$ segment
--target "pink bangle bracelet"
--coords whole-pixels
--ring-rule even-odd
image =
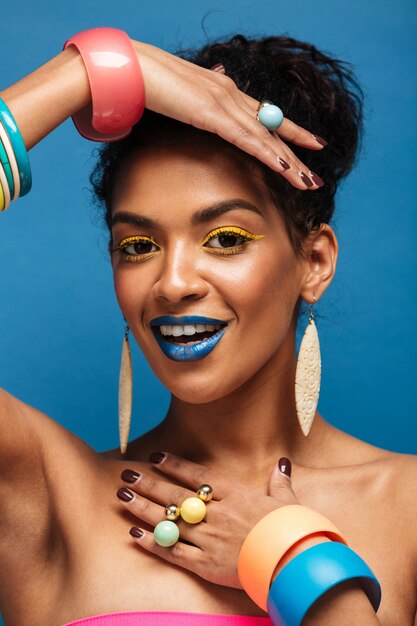
[[[65,42],[64,49],[71,45],[75,46],[82,56],[90,82],[92,102],[72,116],[74,123],[81,136],[93,141],[108,142],[120,140],[129,134],[133,125],[138,122],[143,113],[145,99],[143,78],[137,54],[129,37],[123,30],[104,27],[83,31],[73,36]]]

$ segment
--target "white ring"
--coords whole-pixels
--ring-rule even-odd
[[[2,186],[5,200],[5,205],[3,209],[3,211],[7,209],[10,205],[11,198],[10,195],[10,191],[7,180],[6,175],[2,164],[0,161],[0,182]]]
[[[14,193],[13,200],[16,200],[20,195],[20,177],[16,158],[10,141],[7,133],[1,121],[0,122],[0,138],[4,146],[7,155],[9,159],[9,164],[11,168],[13,177],[14,185]]]

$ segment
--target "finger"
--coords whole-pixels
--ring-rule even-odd
[[[323,181],[317,176],[311,177],[309,169],[299,160],[277,134],[272,133],[268,130],[257,120],[255,112],[244,111],[236,102],[236,94],[231,93],[226,97],[222,97],[218,104],[222,111],[216,114],[210,123],[216,125],[215,132],[231,143],[251,154],[277,171],[282,175],[294,186],[302,190],[309,189],[313,190],[323,185]]]
[[[308,169],[304,164],[285,143],[283,143],[276,131],[272,132],[277,142],[282,143],[282,149],[287,154],[286,158],[288,162],[294,169],[294,170],[310,190],[314,190],[323,186],[324,182],[316,173]]]
[[[165,511],[165,507],[159,505],[127,488],[120,488],[117,493],[120,503],[136,517],[145,522],[154,528],[158,524],[162,521],[166,521]],[[174,522],[178,525],[181,537],[198,545],[200,540],[203,529],[199,529],[200,524],[188,524],[180,517]]]
[[[293,172],[300,177],[306,187],[313,190],[323,186],[324,182],[317,174],[308,169],[280,137],[279,130],[284,138],[286,134],[292,142],[303,147],[317,150],[324,147],[327,143],[323,138],[317,137],[291,121],[284,118],[281,127],[275,131],[268,131],[274,138],[280,147],[281,153],[277,149],[277,156],[283,158],[288,168],[293,168]],[[240,97],[240,104],[250,115],[260,123],[256,116],[259,108],[259,103],[252,98],[245,99]],[[238,91],[240,96],[246,95]],[[290,181],[293,183],[294,179],[290,177]]]
[[[286,154],[285,158],[288,163],[293,169],[293,173],[300,177],[303,183],[311,190],[318,189],[324,185],[324,181],[314,172],[308,169],[305,165],[281,139],[275,130],[272,134],[276,140],[281,146],[282,151]]]
[[[196,497],[196,493],[188,489],[181,487],[174,483],[159,479],[154,476],[127,469],[122,471],[121,478],[124,482],[128,484],[130,489],[135,492],[164,506],[171,504],[177,504],[179,507],[185,499],[191,497]]]
[[[209,484],[213,489],[213,500],[221,500],[230,492],[232,485],[218,474],[203,466],[166,452],[154,452],[149,457],[149,461],[159,470],[174,478],[185,485],[196,491],[203,484]]]
[[[293,122],[285,116],[281,125],[275,132],[279,134],[284,139],[302,147],[314,150],[320,150],[326,146],[328,142],[320,136],[314,134]],[[242,92],[239,92],[243,97],[244,102],[251,112],[255,113],[255,118],[259,107],[259,102],[255,99]]]
[[[317,136],[301,127],[285,117],[279,128],[275,131],[284,139],[302,147],[314,150],[320,150],[328,144],[322,137]]]
[[[129,531],[133,539],[137,545],[143,548],[147,551],[158,556],[166,561],[193,572],[196,574],[204,563],[204,552],[198,547],[189,545],[179,541],[170,547],[163,547],[157,544],[154,537],[154,534],[141,528],[133,527]],[[136,535],[142,532],[142,536],[138,537],[133,534],[135,531]]]
[[[226,111],[224,109],[220,112],[214,112],[210,124],[214,132],[230,143],[253,156],[284,177],[295,187],[301,190],[305,190],[310,187],[301,177],[298,173],[300,169],[290,165],[292,164],[285,159],[286,154],[283,150],[279,148],[269,132],[255,119],[253,119],[242,111],[238,112],[234,110],[234,118],[230,114],[230,110]],[[283,164],[282,160],[287,161],[290,167]],[[211,115],[208,111],[206,115]],[[244,119],[240,115],[245,115]]]
[[[295,495],[292,487],[291,474],[291,461],[285,457],[281,457],[278,462],[274,467],[269,480],[268,487],[268,495],[269,495],[287,503],[287,504],[294,503],[298,503],[298,500]]]
[[[293,122],[286,117],[285,116],[280,127],[274,132],[279,134],[284,139],[304,148],[307,148],[311,150],[320,150],[326,146],[327,146],[327,141],[318,135],[315,134]],[[259,107],[259,102],[253,98],[242,92],[238,92],[242,95],[242,99],[251,112],[257,114]]]

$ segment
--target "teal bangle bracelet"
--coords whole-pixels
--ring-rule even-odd
[[[21,189],[20,192],[20,196],[24,196],[30,191],[32,184],[32,178],[30,165],[27,151],[20,132],[12,114],[4,101],[0,98],[0,119],[6,131],[13,149],[18,166]]]
[[[358,581],[361,585],[376,612],[381,600],[381,587],[375,576],[363,559],[350,548],[344,544],[337,542],[325,542],[311,547],[295,557],[286,565],[274,580],[269,591],[267,602],[268,613],[273,623],[280,626],[300,626],[302,621],[310,607],[327,591],[344,581],[354,579]]]
[[[10,192],[12,199],[14,195],[14,185],[13,176],[6,150],[2,141],[0,137],[0,160],[3,166],[4,171],[6,176]]]

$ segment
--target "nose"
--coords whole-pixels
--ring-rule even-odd
[[[171,249],[166,249],[162,263],[160,273],[154,285],[153,290],[154,295],[157,299],[176,304],[182,301],[193,300],[203,298],[208,292],[209,288],[208,284],[199,271],[197,260],[190,247],[178,241]]]

